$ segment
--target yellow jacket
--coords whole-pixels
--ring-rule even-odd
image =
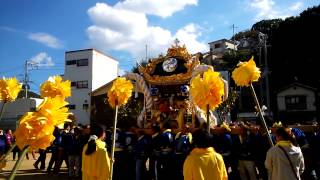
[[[82,156],[82,180],[109,180],[110,162],[108,155],[105,145],[105,142],[102,141],[98,139],[97,138],[96,143],[97,147],[96,152],[90,155],[86,155],[85,152],[87,148],[87,144],[84,146]]]
[[[196,148],[192,150],[189,156],[185,159],[183,170],[184,180],[227,180],[228,178],[227,173],[223,159],[221,155],[215,152],[215,150],[211,147],[207,148]]]

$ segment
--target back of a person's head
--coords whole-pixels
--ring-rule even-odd
[[[71,128],[71,124],[67,123],[64,124],[64,129],[67,130],[69,128]]]
[[[296,141],[296,140],[292,134],[291,135],[290,129],[282,127],[281,127],[277,129],[275,133],[276,135],[277,136],[282,137],[282,140],[287,141],[291,141],[292,144],[296,146],[298,145]]]
[[[101,138],[103,135],[106,129],[105,126],[101,125],[96,125],[91,128],[91,133],[89,134],[91,134],[88,144],[85,154],[88,155],[89,155],[93,154],[96,150],[96,140],[97,138]]]
[[[277,128],[275,133],[277,134],[275,135],[282,137],[283,140],[290,140],[290,135],[288,131],[289,130],[284,129],[286,128],[280,127],[278,128]]]
[[[202,129],[200,129],[196,130],[193,134],[193,145],[194,143],[195,147],[202,148],[206,148],[210,147],[211,143],[210,144],[211,140],[211,136],[206,130]]]
[[[103,125],[95,125],[91,127],[91,130],[90,135],[94,135],[98,137],[99,138],[101,137],[106,130],[106,127]]]

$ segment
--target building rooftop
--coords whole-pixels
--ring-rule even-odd
[[[231,43],[235,43],[233,41],[226,39],[222,39],[214,41],[207,43],[210,44],[211,44],[222,41]]]
[[[300,87],[314,91],[318,90],[317,89],[313,87],[303,84],[295,82],[295,83],[290,84],[281,88],[276,91],[276,93],[279,93],[289,88],[294,87]]]
[[[84,51],[94,51],[100,53],[98,54],[102,54],[116,61],[118,61],[118,60],[109,55],[106,54],[96,49],[92,48],[87,48],[89,49],[84,49],[76,50],[66,51],[65,54],[70,53],[74,53]]]

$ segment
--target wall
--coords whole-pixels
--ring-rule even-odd
[[[225,50],[228,49],[233,49],[237,50],[237,45],[235,45],[232,43],[226,41],[225,44]]]
[[[72,52],[67,52],[65,55],[65,60],[89,59],[88,60],[88,66],[84,66],[70,65],[65,65],[65,70],[64,79],[72,81],[81,81],[88,80],[88,88],[79,89],[75,87],[72,87],[72,96],[67,99],[67,101],[71,104],[72,104],[76,105],[76,109],[70,109],[70,111],[74,114],[76,118],[76,122],[84,124],[88,124],[90,121],[90,117],[89,110],[87,111],[83,110],[83,105],[86,99],[88,104],[90,104],[90,98],[89,93],[91,92],[92,88],[92,54],[93,50],[89,49],[91,50],[76,51]]]
[[[106,84],[114,79],[118,76],[118,66],[119,62],[110,57],[107,56],[98,52],[94,51],[93,54],[93,66],[92,79],[93,77],[92,86],[92,90],[94,90]]]
[[[285,111],[286,109],[285,100],[285,96],[296,95],[305,95],[307,99],[306,98],[307,107],[307,111],[316,111],[315,100],[315,94],[313,91],[303,87],[295,86],[297,88],[291,87],[278,93],[277,96],[278,110],[281,111]]]
[[[87,50],[83,50],[68,52],[66,52],[65,57],[65,61],[69,60],[88,59],[89,63],[88,66],[66,65],[65,71],[64,78],[73,81],[79,81],[88,80],[88,88],[83,89],[79,89],[75,87],[72,87],[72,96],[66,100],[71,104],[77,105],[75,110],[69,109],[76,117],[76,122],[83,124],[90,124],[90,111],[91,99],[89,93],[98,88],[104,85],[117,77],[118,73],[118,62],[110,57],[103,54],[93,49],[89,49]],[[89,106],[87,110],[83,109],[83,104],[86,102]]]
[[[225,40],[221,40],[217,41],[209,43],[211,52],[214,53],[224,53],[229,49],[233,49],[237,50],[237,46],[236,46],[232,43],[229,42]],[[215,48],[216,43],[217,44],[220,44],[220,47],[219,48]]]
[[[16,101],[7,103],[3,114],[2,119],[0,123],[0,129],[7,129],[7,128],[11,129],[15,129],[17,123],[20,118],[21,117],[27,112],[33,111],[39,105],[40,105],[43,100],[42,99],[32,98],[28,99],[20,98],[21,99],[16,99]],[[2,108],[3,104],[4,103],[0,103],[0,108]]]

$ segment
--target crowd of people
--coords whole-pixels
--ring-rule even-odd
[[[148,129],[142,129],[135,127],[129,127],[116,131],[115,156],[113,172],[113,180],[120,180],[132,179],[141,180],[168,180],[172,179],[176,180],[227,179],[255,180],[262,179],[300,179],[313,180],[320,177],[320,156],[316,154],[320,153],[320,136],[319,129],[314,132],[304,132],[297,128],[271,127],[268,132],[256,125],[241,122],[228,125],[224,124],[211,129],[210,134],[204,128],[192,128],[187,125],[182,129],[177,129],[176,121],[169,120],[161,125],[153,122]],[[96,179],[108,179],[110,172],[110,152],[112,144],[112,128],[108,129],[99,125],[73,127],[66,123],[64,129],[56,128],[54,132],[55,139],[52,146],[44,150],[38,149],[39,157],[34,164],[35,168],[45,171],[49,174],[59,175],[63,160],[68,168],[69,178]],[[4,132],[0,130],[0,155],[4,154],[15,141],[10,130]],[[48,164],[46,164],[46,155],[49,151],[52,154]],[[268,135],[270,135],[275,146],[271,146],[268,140]]]

